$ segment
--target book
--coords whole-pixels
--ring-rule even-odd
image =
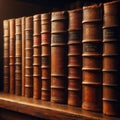
[[[85,6],[83,8],[83,45],[83,49],[82,58],[83,62],[82,73],[82,80],[83,78],[82,85],[82,108],[86,110],[96,111],[97,112],[101,112],[102,110],[102,5],[100,4],[93,4],[95,5]]]
[[[57,12],[52,12],[51,17],[51,56],[52,54],[51,59],[51,102],[62,103],[67,103],[67,12],[65,11],[59,11]]]
[[[77,106],[81,106],[82,100],[81,96],[82,90],[82,86],[81,88],[82,84],[82,10],[80,7],[79,9],[69,10],[68,13],[69,24],[68,25],[68,104],[70,105]]]
[[[33,16],[33,98],[38,99],[42,98],[41,97],[41,83],[42,85],[41,78],[41,15],[39,14],[37,14]]]
[[[10,28],[9,26],[10,35],[9,50],[9,55],[10,63],[9,61],[10,73],[10,94],[14,94],[15,92],[15,19],[11,19],[9,20],[9,24]]]
[[[15,94],[17,95],[21,95],[22,91],[22,27],[21,18],[17,18],[16,20],[15,18]]]
[[[25,19],[25,97],[33,97],[33,17],[31,16],[27,17]]]
[[[21,20],[22,24],[21,22],[22,26],[22,96],[26,95],[25,94],[25,17],[22,17]]]
[[[119,64],[120,58],[120,49],[119,51],[120,43],[120,34],[119,36],[120,30],[120,21],[119,23],[120,15],[119,11],[120,5],[120,1],[112,1],[114,2],[110,2],[104,3],[104,7],[103,30],[103,114],[114,116],[120,116],[120,110],[119,112],[120,104],[120,95],[118,91],[120,90],[120,84],[119,80],[120,70],[120,62]]]
[[[9,68],[9,20],[4,20],[3,23],[3,32],[4,46],[4,54],[3,52],[4,58],[3,57],[4,61],[4,78],[3,76],[4,80],[4,92],[7,93],[9,92],[10,83],[9,79],[10,81],[9,76],[9,71],[10,73]]]
[[[44,13],[42,14],[41,15],[41,71],[42,77],[41,75],[42,83],[41,99],[41,100],[50,101],[50,94],[51,78],[51,45],[50,47],[51,41],[51,20],[50,22],[51,18],[51,14],[49,13]]]

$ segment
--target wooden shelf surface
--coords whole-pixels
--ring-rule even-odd
[[[112,117],[105,116],[100,113],[98,113],[82,110],[78,107],[74,107],[67,105],[53,103],[39,100],[36,100],[32,98],[27,98],[25,97],[12,95],[1,92],[0,95],[0,108],[1,108],[14,111],[17,112],[22,113],[33,116],[46,119],[53,120],[120,120],[120,118]]]

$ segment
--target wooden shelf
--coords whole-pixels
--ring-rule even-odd
[[[88,111],[81,110],[81,108],[73,107],[68,105],[58,104],[53,103],[39,100],[36,100],[31,98],[27,98],[19,96],[12,95],[6,94],[1,92],[0,95],[0,108],[2,108],[8,110],[14,111],[16,112],[25,114],[33,116],[40,118],[52,120],[120,120],[120,118],[111,117],[105,116],[100,113],[96,113]]]

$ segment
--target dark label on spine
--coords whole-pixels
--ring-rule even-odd
[[[49,56],[42,56],[42,65],[50,65],[50,60]]]
[[[28,39],[26,40],[33,39],[33,31],[31,30],[27,31],[26,29],[25,34],[25,38]]]
[[[60,33],[62,34],[52,34],[51,38],[51,42],[52,44],[55,43],[66,43],[67,41],[67,37],[65,33]]]
[[[90,52],[101,53],[102,51],[102,47],[101,43],[83,43],[83,52]]]
[[[112,28],[107,28],[103,29],[103,39],[108,39],[108,41],[112,39],[112,40],[115,39],[113,40],[118,40],[119,38],[119,34],[117,33],[120,33],[120,29],[117,27],[110,27]]]
[[[17,34],[16,36],[16,40],[21,40],[22,38],[21,34]]]
[[[82,33],[81,32],[83,31],[69,31],[69,40],[81,40],[82,38]]]

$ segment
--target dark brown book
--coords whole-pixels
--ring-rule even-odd
[[[21,95],[22,91],[22,25],[21,18],[17,18],[16,20],[15,18],[15,36],[16,40],[15,41],[15,94],[17,95]]]
[[[120,104],[120,92],[119,94],[120,86],[119,78],[120,76],[120,48],[120,33],[120,21],[119,23],[120,15],[119,11],[120,5],[120,1],[112,1],[114,2],[109,2],[104,4],[104,18],[103,35],[103,114],[114,116],[120,116],[120,110],[119,112]]]
[[[26,95],[25,94],[25,17],[20,18],[22,19],[22,96]]]
[[[102,6],[100,3],[99,5],[95,4],[96,5],[84,6],[83,9],[83,47],[83,55],[82,53],[83,60],[82,77],[83,81],[82,82],[82,108],[86,110],[96,111],[98,112],[102,111]]]
[[[81,58],[82,54],[82,9],[76,9],[68,11],[69,15],[68,13],[69,18],[67,19],[69,19],[68,36],[68,104],[70,105],[77,106],[81,106],[82,100],[81,95],[82,91],[81,87],[82,81],[82,56]]]
[[[15,19],[10,19],[9,21],[10,25],[9,23],[10,27],[10,30],[9,28],[10,32],[10,36],[9,49],[9,53],[10,51],[9,55],[10,59],[9,57],[10,61],[9,63],[10,67],[10,94],[14,94],[15,92]]]
[[[59,11],[57,12],[52,12],[51,21],[51,53],[51,102],[62,103],[66,103],[67,101],[67,34],[66,36],[67,30],[67,12],[63,11]]]
[[[51,45],[50,47],[51,41],[51,20],[50,22],[51,14],[49,13],[43,13],[45,14],[41,14],[41,71],[42,75],[41,77],[42,81],[42,85],[41,98],[42,100],[49,101],[50,99],[50,89],[51,83],[50,85],[51,81]]]
[[[40,58],[41,52],[41,15],[39,14],[35,15],[33,17],[33,27],[34,25],[33,30],[33,98],[38,99],[42,98],[41,97],[41,68],[40,70],[41,64],[41,56]]]
[[[9,71],[10,73],[9,68],[9,20],[4,20],[3,23],[3,32],[4,36],[3,34],[4,44],[4,92],[8,93],[9,91],[9,86],[10,88],[9,81],[10,83],[9,78]]]
[[[33,18],[31,15],[30,17],[26,17],[25,20],[25,97],[32,97],[33,95]]]

